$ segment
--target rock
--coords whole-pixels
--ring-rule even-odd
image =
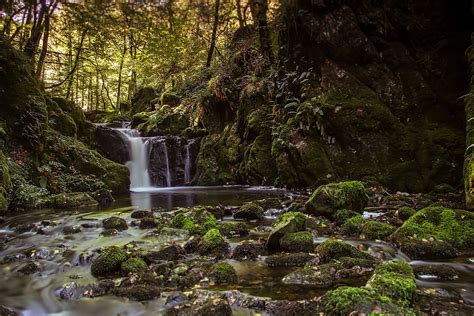
[[[202,238],[199,243],[197,249],[199,254],[202,255],[220,257],[225,257],[229,252],[229,245],[224,239],[220,233],[217,229],[210,229]]]
[[[209,274],[209,278],[215,282],[216,284],[220,284],[237,283],[238,279],[237,274],[233,266],[226,262],[219,262],[212,266],[212,267]]]
[[[100,234],[101,236],[106,237],[114,236],[118,234],[120,232],[116,229],[104,229]]]
[[[277,221],[274,225],[267,240],[266,246],[269,251],[278,251],[280,248],[280,240],[285,234],[297,232],[305,230],[305,224],[306,220],[305,216],[301,213],[297,212],[289,212],[283,214]]]
[[[227,316],[231,316],[233,315],[231,307],[227,301],[219,298],[215,298],[213,299],[209,299],[203,302],[196,301],[191,304],[180,305],[172,307],[166,311],[166,316],[185,315],[206,316],[204,315]]]
[[[124,134],[118,131],[108,127],[104,126],[98,126],[95,131],[96,133],[96,144],[98,151],[106,157],[113,161],[118,163],[123,164],[130,160],[128,150],[128,141]]]
[[[144,260],[140,258],[132,257],[121,263],[121,271],[126,274],[132,273],[136,273],[144,270],[148,268],[148,267]]]
[[[329,263],[315,266],[307,265],[305,267],[292,272],[283,278],[282,282],[286,284],[292,284],[309,285],[319,287],[329,287],[339,282],[346,280],[353,280],[358,278],[369,277],[371,274],[375,265],[374,261],[363,259],[356,259],[345,257],[343,257],[338,260],[334,260]]]
[[[175,261],[180,259],[184,256],[185,252],[183,248],[180,246],[175,244],[171,244],[171,245],[166,246],[160,250],[147,253],[144,257],[148,262],[171,261]]]
[[[51,203],[54,208],[67,208],[88,207],[97,206],[98,202],[87,193],[83,192],[76,192],[72,193],[63,193],[55,195],[51,197]]]
[[[412,259],[440,259],[453,258],[459,255],[459,252],[450,244],[444,241],[438,240],[431,240],[433,241],[425,240],[412,240],[401,242],[400,250]]]
[[[403,224],[391,237],[398,244],[404,246],[407,250],[407,241],[417,240],[417,245],[426,250],[429,245],[425,245],[421,243],[424,240],[428,240],[435,239],[438,243],[432,243],[431,248],[435,247],[434,251],[428,251],[432,253],[439,251],[447,253],[452,253],[452,249],[442,250],[443,243],[447,243],[459,251],[469,250],[474,240],[474,214],[468,211],[458,210],[441,207],[427,207],[417,212],[407,220]],[[408,245],[412,248],[415,244]]]
[[[400,207],[397,211],[397,213],[398,217],[402,220],[406,220],[416,213],[416,210],[410,207],[404,206],[405,207]]]
[[[383,240],[385,239],[389,236],[395,231],[394,227],[386,223],[384,223],[377,221],[366,221],[362,227],[362,232],[361,232],[365,237],[366,239],[375,240]]]
[[[0,315],[3,316],[19,316],[20,314],[7,307],[3,305],[0,305]]]
[[[136,219],[149,218],[153,217],[153,213],[152,211],[142,210],[138,210],[131,213],[131,217]]]
[[[334,290],[328,292],[321,298],[320,305],[325,312],[329,315],[348,315],[355,312],[358,314],[370,314],[378,304],[379,298],[373,289],[342,286]]]
[[[246,236],[249,234],[249,230],[248,226],[244,223],[242,222],[234,223],[224,222],[219,225],[219,229],[220,233],[226,237],[241,237]]]
[[[321,264],[327,263],[334,259],[338,259],[344,257],[348,257],[356,259],[362,259],[373,260],[373,258],[368,254],[359,250],[353,246],[341,240],[333,239],[328,239],[316,247],[314,251],[318,256],[320,261],[318,262]]]
[[[40,271],[40,267],[38,263],[32,262],[30,262],[26,264],[19,269],[18,272],[25,275],[30,275]]]
[[[120,271],[122,263],[126,261],[128,257],[127,253],[121,248],[115,246],[111,246],[103,249],[98,257],[92,261],[91,272],[93,276],[98,277],[114,273]]]
[[[136,301],[143,301],[152,300],[160,297],[161,292],[160,287],[147,285],[138,284],[136,285],[132,285],[125,287],[114,288],[113,292],[116,296],[125,297],[131,300]]]
[[[341,210],[337,210],[334,216],[334,221],[335,219],[336,224],[340,225],[343,224],[349,219],[358,215],[360,215],[358,213],[350,210],[344,209],[339,209]]]
[[[307,231],[301,231],[303,232],[289,233],[284,235],[280,240],[280,244],[281,248],[285,251],[292,252],[310,252],[314,249],[313,238],[313,234]]]
[[[348,209],[355,212],[362,213],[364,207],[367,206],[368,198],[364,185],[358,181],[349,181],[351,182],[330,183],[332,184],[323,185],[317,188],[305,205],[305,209],[307,213],[317,216],[324,216],[328,218],[334,218],[337,210],[342,209]]]
[[[115,229],[120,231],[127,230],[128,228],[127,222],[122,218],[114,216],[111,217],[103,220],[103,227],[106,229]]]
[[[16,232],[21,234],[22,233],[29,232],[34,230],[38,228],[37,227],[35,224],[31,223],[26,223],[28,224],[22,224],[15,227],[14,228],[14,229]]]
[[[412,267],[407,263],[403,261],[389,261],[381,264],[376,267],[374,273],[367,284],[367,288],[375,290],[379,294],[390,298],[390,299],[403,305],[412,305],[413,303],[416,291],[416,283]]]
[[[251,202],[243,204],[234,214],[233,217],[237,219],[254,220],[259,220],[263,218],[264,210],[262,207],[255,203]]]
[[[413,270],[416,277],[423,280],[427,279],[429,280],[433,279],[445,281],[451,281],[455,280],[459,278],[459,273],[455,269],[448,265],[442,264],[430,264],[428,265],[418,265],[414,266]]]
[[[247,240],[240,242],[235,248],[232,253],[232,259],[237,260],[253,260],[257,259],[259,255],[262,255],[265,251],[263,243]]]
[[[305,253],[292,253],[290,254],[278,254],[269,256],[265,258],[265,264],[270,267],[283,267],[300,266],[304,266],[308,262],[315,258],[309,254]]]
[[[161,223],[162,222],[158,219],[153,217],[145,217],[140,220],[139,227],[141,229],[157,229]]]
[[[68,235],[72,234],[76,234],[80,232],[81,232],[81,226],[77,225],[73,226],[67,226],[63,228],[63,234]]]

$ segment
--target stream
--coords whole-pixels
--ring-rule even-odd
[[[135,192],[119,198],[112,207],[103,210],[85,209],[71,211],[47,210],[38,210],[6,218],[4,223],[0,225],[0,258],[1,262],[0,291],[0,303],[15,309],[23,315],[91,315],[95,314],[108,315],[155,315],[163,310],[167,293],[163,293],[161,299],[140,303],[112,296],[74,300],[61,300],[58,292],[64,285],[73,282],[79,285],[93,284],[97,280],[91,275],[89,258],[96,249],[112,245],[124,245],[133,241],[140,243],[140,247],[147,250],[159,249],[164,242],[175,241],[185,243],[183,236],[150,235],[151,229],[143,229],[130,225],[129,229],[114,236],[102,236],[102,219],[115,215],[131,221],[130,214],[133,210],[160,207],[164,213],[176,207],[187,207],[197,205],[240,205],[246,202],[264,198],[288,196],[292,194],[280,189],[260,187],[227,186],[229,187],[192,187],[157,189],[153,192]],[[294,267],[272,268],[265,265],[263,256],[255,261],[242,261],[226,260],[236,268],[239,279],[238,286],[226,287],[211,286],[211,290],[222,290],[237,289],[250,295],[292,300],[310,299],[323,294],[328,288],[321,289],[298,285],[286,285],[281,281],[282,277],[295,269]],[[424,264],[447,264],[459,272],[459,278],[451,281],[439,281],[429,276],[417,279],[418,290],[435,292],[452,300],[463,300],[466,305],[474,305],[474,263],[467,258],[458,258],[450,261],[411,261],[412,266]],[[364,247],[370,254],[382,256],[386,260],[397,258],[409,261],[405,255],[386,243],[364,240],[345,240],[359,247]],[[28,259],[36,259],[40,266],[40,272],[29,275],[20,274],[18,270],[25,265]],[[265,225],[270,225],[275,218],[271,213],[264,219]],[[232,248],[243,238],[228,239]],[[253,314],[249,311],[236,310],[236,314]],[[252,232],[246,239],[262,237]],[[314,241],[319,244],[327,238],[317,237]],[[223,221],[235,221],[230,217],[225,217]],[[30,224],[35,222],[35,227],[28,229]],[[359,286],[365,283],[356,283],[350,284]],[[71,234],[72,228],[78,230]]]

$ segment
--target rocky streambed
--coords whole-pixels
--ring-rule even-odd
[[[366,187],[357,181],[322,186],[313,193],[250,187],[210,187],[158,190],[152,193],[135,193],[117,200],[113,208],[106,209],[40,210],[3,218],[0,227],[0,315],[160,315],[253,315],[257,313],[273,315],[313,315],[320,312],[335,315],[376,312],[412,314],[424,312],[430,314],[449,313],[471,315],[474,311],[474,246],[474,214],[460,210],[461,196],[450,188],[440,187],[431,194],[388,193],[381,187]]]

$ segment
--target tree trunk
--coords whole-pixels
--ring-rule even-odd
[[[123,47],[123,49],[120,64],[119,68],[118,85],[117,91],[116,108],[119,109],[120,109],[121,92],[122,78],[122,73],[124,61],[125,56],[127,48],[126,47],[126,36],[124,36]]]
[[[25,55],[29,58],[32,63],[34,64],[35,55],[39,44],[44,26],[44,18],[47,13],[48,9],[46,4],[46,0],[41,0],[40,9],[39,15],[34,14],[34,21],[32,29],[30,33],[30,36],[27,41],[25,45],[24,51]],[[36,1],[33,2],[36,4]]]
[[[265,59],[268,64],[273,64],[273,57],[271,45],[270,34],[268,26],[267,17],[268,4],[267,0],[250,0],[250,6],[252,17],[257,28],[259,33],[260,47],[262,53]]]
[[[42,49],[38,61],[36,69],[36,77],[39,79],[43,70],[45,60],[48,48],[48,44],[50,27],[50,19],[49,14],[46,14],[46,15],[44,23],[44,29],[43,38]]]
[[[245,26],[245,22],[242,14],[241,1],[242,0],[236,0],[236,8],[238,21],[239,23],[239,27],[241,28]]]
[[[219,20],[219,12],[220,0],[215,0],[214,15],[214,20],[212,32],[210,47],[208,53],[206,65],[208,69],[211,65],[212,58],[216,44],[216,39],[218,26]]]

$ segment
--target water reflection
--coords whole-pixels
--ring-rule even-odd
[[[130,193],[130,201],[133,206],[140,209],[150,209],[153,207],[161,207],[166,210],[170,210],[175,207],[190,207],[196,205],[216,205],[220,204],[229,205],[239,205],[245,202],[253,200],[257,198],[275,197],[284,194],[285,190],[280,190],[274,189],[270,190],[266,187],[230,186],[211,187],[205,186],[200,187],[180,187],[158,188],[148,188],[142,191],[135,191]]]

